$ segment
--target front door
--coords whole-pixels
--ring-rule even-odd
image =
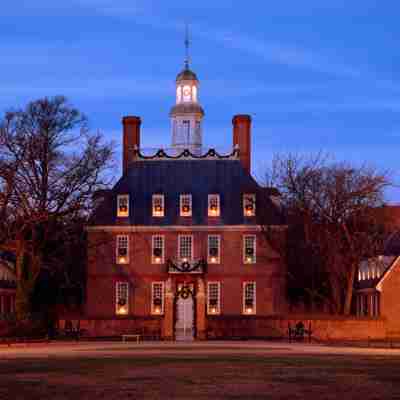
[[[179,285],[178,290],[176,302],[176,314],[175,333],[175,337],[176,341],[192,341],[194,338],[194,305],[193,290],[193,286]]]

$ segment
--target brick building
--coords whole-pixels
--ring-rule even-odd
[[[15,312],[16,285],[16,276],[13,262],[11,260],[5,253],[0,253],[0,318],[7,315],[11,314]]]
[[[196,75],[185,61],[185,67],[176,79],[176,103],[170,111],[172,144],[170,148],[159,149],[150,153],[140,147],[141,131],[141,118],[134,116],[123,117],[123,174],[112,190],[99,193],[96,199],[97,206],[88,231],[88,266],[86,314],[89,320],[98,320],[99,334],[116,334],[135,331],[139,328],[149,331],[158,331],[164,339],[188,340],[205,338],[210,326],[229,325],[229,321],[240,321],[244,327],[250,320],[276,315],[286,310],[285,267],[279,256],[269,245],[263,233],[263,227],[267,225],[278,231],[285,229],[284,221],[271,193],[257,183],[251,175],[251,118],[247,115],[236,115],[233,119],[233,147],[228,153],[221,154],[212,148],[204,148],[202,142],[202,124],[204,112],[198,100],[199,82]]]
[[[358,317],[372,317],[376,318],[381,317],[385,318],[388,330],[400,330],[400,303],[399,299],[400,277],[400,221],[399,217],[400,213],[400,207],[396,206],[386,206],[383,211],[392,218],[385,219],[385,224],[391,232],[385,244],[385,248],[383,254],[362,262],[359,268],[357,280],[355,285],[356,293],[355,297],[356,301],[356,312]]]

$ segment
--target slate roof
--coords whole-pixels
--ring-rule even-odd
[[[100,205],[96,209],[91,220],[91,225],[160,225],[164,226],[173,225],[209,225],[209,219],[207,215],[208,199],[208,194],[220,194],[221,216],[213,219],[212,225],[237,225],[246,224],[253,225],[261,222],[252,218],[244,218],[242,206],[242,194],[247,193],[255,193],[257,197],[257,209],[263,205],[263,214],[266,223],[273,225],[283,224],[284,220],[278,208],[270,201],[266,191],[245,171],[238,160],[159,160],[155,161],[139,161],[132,163],[127,172],[117,183]],[[165,194],[165,218],[152,217],[152,194]],[[116,216],[117,200],[117,194],[129,194],[129,201],[130,217],[121,219]],[[192,217],[179,217],[179,194],[192,194]]]

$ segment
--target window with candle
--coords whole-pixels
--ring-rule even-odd
[[[115,301],[116,305],[116,314],[119,315],[127,315],[129,312],[129,283],[127,282],[117,282],[116,285],[116,297]]]
[[[164,236],[162,235],[156,235],[152,236],[152,263],[155,264],[160,264],[164,263]]]
[[[220,262],[220,235],[209,235],[208,238],[208,263],[213,264],[219,264]]]
[[[220,282],[208,282],[207,287],[207,313],[210,315],[216,315],[220,314],[221,310],[220,303]]]
[[[164,282],[152,282],[152,290],[151,309],[151,313],[154,315],[162,315],[164,312]]]
[[[243,197],[243,212],[245,217],[251,217],[255,216],[256,208],[256,195],[254,194],[244,194]]]
[[[153,217],[164,217],[165,212],[164,211],[164,195],[162,194],[154,194],[152,197],[152,213]]]
[[[128,217],[129,215],[129,195],[118,195],[117,198],[117,216],[120,217]]]
[[[193,236],[191,235],[180,235],[178,238],[179,242],[178,247],[179,250],[178,257],[181,262],[188,262],[192,261],[193,257]]]
[[[129,262],[129,239],[128,235],[117,235],[116,240],[116,260],[117,264],[128,264]]]
[[[216,217],[220,216],[220,196],[217,194],[212,194],[208,195],[208,216],[211,217]]]
[[[249,315],[256,314],[256,282],[244,282],[243,285],[243,313]]]
[[[256,236],[254,235],[244,235],[243,238],[243,262],[246,264],[251,264],[256,262]]]
[[[180,214],[181,216],[188,217],[192,216],[192,196],[189,194],[184,194],[180,195]]]

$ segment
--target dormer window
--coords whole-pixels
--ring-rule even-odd
[[[190,194],[184,194],[180,195],[180,216],[187,217],[193,216],[192,215],[192,195]]]
[[[208,196],[208,216],[211,217],[216,217],[220,216],[220,196],[217,194],[212,194]]]
[[[128,217],[129,215],[129,195],[118,195],[117,198],[117,216],[120,217]]]
[[[164,195],[162,194],[154,194],[152,197],[152,213],[153,217],[164,217]]]
[[[256,195],[254,194],[244,194],[243,197],[243,212],[245,217],[251,217],[255,216],[256,206]]]

